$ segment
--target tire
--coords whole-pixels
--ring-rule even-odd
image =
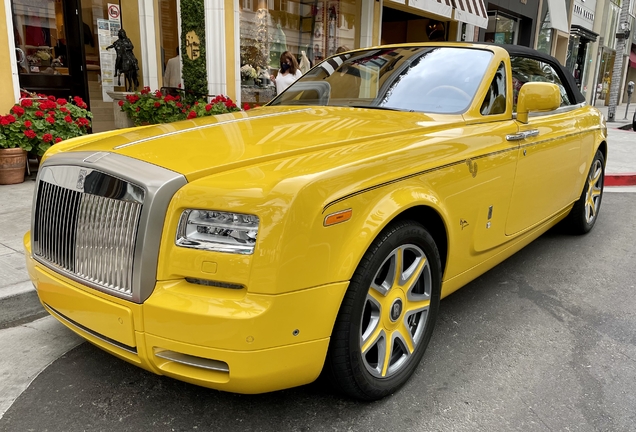
[[[597,220],[601,205],[604,185],[604,179],[605,161],[602,153],[598,149],[593,160],[581,195],[572,208],[566,220],[569,227],[572,233],[579,235],[588,233],[593,227]]]
[[[410,377],[418,365],[430,340],[438,313],[441,288],[441,263],[439,252],[433,239],[423,226],[413,221],[401,221],[390,225],[374,240],[355,271],[340,308],[334,327],[325,366],[325,372],[332,385],[345,394],[354,398],[369,401],[379,399],[398,390]]]

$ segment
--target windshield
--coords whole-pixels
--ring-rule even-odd
[[[385,49],[372,49],[334,56],[322,62],[308,72],[268,105],[310,105],[355,107],[439,113],[462,113],[468,108],[483,78],[486,69],[493,55],[491,51],[456,47],[396,47]]]

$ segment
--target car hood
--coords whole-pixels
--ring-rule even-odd
[[[67,151],[100,151],[113,152],[152,163],[183,174],[191,181],[206,175],[302,154],[346,146],[355,146],[356,151],[364,153],[364,146],[359,146],[362,140],[383,139],[394,141],[402,135],[429,133],[454,123],[464,122],[462,116],[438,115],[381,110],[337,107],[265,107],[243,112],[238,112],[173,123],[109,132],[81,139],[64,146]]]

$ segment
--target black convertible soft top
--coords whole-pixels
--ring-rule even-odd
[[[571,72],[564,67],[556,58],[538,51],[524,46],[514,45],[503,45],[488,43],[483,43],[489,45],[495,45],[506,49],[510,55],[516,55],[535,59],[550,64],[558,74],[571,100],[573,100],[577,104],[585,102],[585,98],[579,90],[577,86],[574,78]]]

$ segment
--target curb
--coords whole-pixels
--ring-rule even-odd
[[[636,173],[622,173],[620,174],[606,174],[604,181],[604,186],[632,186],[636,185]]]
[[[48,313],[41,304],[39,298],[35,289],[31,289],[24,291],[16,292],[0,298],[0,330],[24,324],[30,322],[48,315]]]

